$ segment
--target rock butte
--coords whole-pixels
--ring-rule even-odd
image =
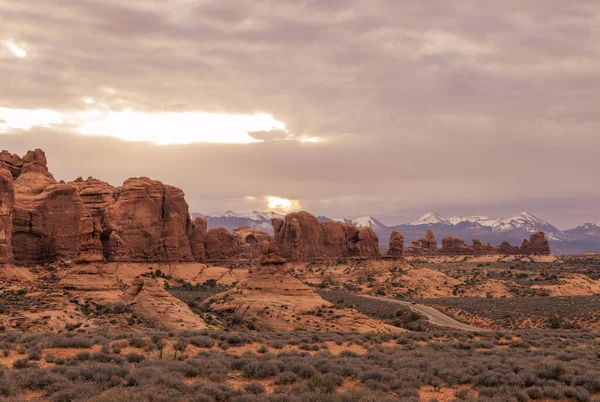
[[[550,254],[549,243],[542,232],[535,233],[519,247],[504,242],[495,248],[474,238],[472,247],[467,245],[460,239],[451,236],[444,239],[439,250],[433,232],[429,230],[424,238],[413,241],[404,253],[404,239],[400,233],[395,231],[391,234],[389,251],[382,255],[379,249],[377,235],[370,227],[358,228],[351,224],[333,221],[319,222],[316,217],[305,211],[290,213],[283,219],[273,219],[274,235],[246,227],[237,228],[231,233],[221,228],[207,230],[207,223],[202,217],[191,221],[188,204],[181,189],[144,177],[130,178],[117,188],[96,178],[79,178],[72,182],[57,182],[48,170],[46,154],[37,148],[22,157],[3,150],[0,154],[0,263],[15,263],[19,265],[41,264],[72,260],[77,263],[118,262],[219,262],[234,261],[255,263],[262,259],[277,261],[304,262],[341,259],[370,259],[449,255],[485,255]],[[268,247],[273,253],[263,253],[264,247]]]

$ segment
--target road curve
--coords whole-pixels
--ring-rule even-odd
[[[481,328],[462,323],[449,316],[448,316],[437,310],[431,307],[420,304],[416,304],[414,305],[409,302],[378,296],[362,295],[360,296],[372,299],[380,300],[409,307],[410,309],[427,317],[432,324],[445,327],[448,327],[460,330],[469,331],[475,331],[479,332],[484,331],[490,331],[487,329]]]

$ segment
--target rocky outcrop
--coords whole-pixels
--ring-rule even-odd
[[[494,248],[488,243],[483,243],[480,239],[474,238],[472,241],[473,254],[478,255],[488,255],[493,253],[494,252]]]
[[[12,242],[14,195],[13,177],[10,171],[0,166],[0,264],[5,263],[12,263],[13,259]]]
[[[81,177],[70,183],[77,187],[81,199],[93,218],[97,219],[99,223],[102,223],[105,210],[116,202],[118,198],[118,190],[114,187],[106,182],[90,177],[84,181]]]
[[[446,236],[442,241],[442,247],[439,251],[439,255],[469,255],[474,254],[473,248],[465,244],[464,241],[457,237],[453,236]]]
[[[103,239],[106,258],[110,261],[124,261],[139,262],[146,261],[169,262],[188,262],[194,260],[189,242],[193,229],[187,203],[182,190],[145,177],[127,179],[117,190],[118,194],[117,200],[105,209],[102,219]]]
[[[252,268],[249,272],[248,277],[240,281],[237,286],[228,292],[217,294],[205,302],[203,309],[214,312],[220,317],[235,317],[237,325],[259,330],[271,330],[288,331],[296,329],[319,331],[388,332],[388,327],[353,310],[347,309],[334,309],[331,303],[323,299],[308,286],[293,277],[285,267],[268,264]]]
[[[437,254],[438,249],[437,244],[434,233],[429,228],[426,233],[426,237],[413,241],[409,246],[407,250],[406,254],[410,256],[424,256],[433,255]]]
[[[57,182],[47,169],[45,154],[40,150],[28,152],[20,163],[13,165],[19,167],[18,176],[14,182],[15,202],[13,213],[13,227],[12,246],[15,263],[46,263],[67,259],[79,262],[91,262],[103,260],[100,238],[100,227],[94,221],[81,200],[76,186],[62,182]]]
[[[231,261],[237,259],[239,253],[238,248],[238,244],[236,238],[224,228],[214,228],[207,231],[205,242],[206,261],[210,262],[218,262]]]
[[[165,330],[199,330],[206,329],[206,323],[197,315],[184,303],[167,292],[161,284],[155,279],[141,277],[137,277],[132,283],[131,287],[125,292],[121,298],[121,302],[130,305],[135,314],[154,324],[158,328]]]
[[[279,254],[276,246],[271,242],[265,240],[262,244],[262,254],[260,260],[260,265],[281,265],[286,263],[285,259],[282,258]]]
[[[386,254],[386,258],[397,259],[402,259],[404,256],[404,238],[402,234],[395,230],[390,234],[389,243],[389,248]]]
[[[531,233],[529,241],[525,239],[521,247],[521,254],[546,255],[550,255],[551,253],[549,243],[545,236],[544,232]]]
[[[432,232],[427,238],[420,239],[412,242],[408,249],[407,254],[412,257],[427,256],[462,256],[502,255],[506,256],[513,255],[551,255],[549,244],[543,232],[532,233],[529,240],[524,240],[522,246],[512,246],[508,241],[504,241],[498,246],[492,246],[487,243],[483,243],[478,239],[473,239],[473,245],[469,246],[460,238],[453,236],[448,236],[442,240],[442,248],[439,250],[433,248],[431,239],[434,239]]]
[[[207,231],[205,238],[204,245],[207,262],[244,261],[242,262],[257,262],[261,259],[262,253],[262,244],[265,240],[270,243],[273,240],[271,235],[263,231],[253,229],[243,226],[235,229],[233,233],[229,233],[225,228],[214,228]]]
[[[353,224],[330,221],[318,222],[317,218],[307,212],[302,211],[288,214],[284,220],[277,218],[272,221],[275,233],[274,238],[275,244],[279,250],[282,257],[289,261],[304,261],[323,260],[343,258],[380,258],[377,234],[370,228],[357,229]]]
[[[192,254],[195,261],[202,263],[206,262],[206,252],[205,248],[207,229],[207,221],[201,217],[197,217],[192,224],[192,229],[190,237],[190,245]]]

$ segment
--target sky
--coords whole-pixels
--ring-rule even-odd
[[[0,148],[19,154],[38,147],[46,150],[51,171],[59,179],[93,176],[118,185],[130,176],[147,176],[183,188],[191,210],[203,213],[276,209],[300,209],[331,217],[373,215],[389,225],[412,221],[425,212],[435,211],[444,215],[481,214],[504,218],[527,210],[564,229],[586,222],[600,222],[600,103],[600,3],[596,0],[502,0],[422,0],[418,2],[401,0],[230,0],[1,0],[0,5]]]

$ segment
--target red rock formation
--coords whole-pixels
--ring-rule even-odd
[[[464,241],[457,237],[452,236],[448,236],[443,239],[442,243],[442,247],[439,251],[439,255],[471,255],[475,254],[473,248],[465,244]]]
[[[380,256],[377,236],[372,229],[368,228],[357,229],[354,225],[341,223],[333,221],[327,221],[319,223],[315,217],[307,212],[288,213],[284,221],[280,219],[273,219],[274,235],[276,245],[280,251],[281,256],[289,261],[302,261],[323,260],[341,258],[379,258]]]
[[[273,220],[275,243],[279,250],[281,256],[289,261],[309,261],[319,259],[323,259],[326,255],[323,236],[323,228],[315,217],[307,212],[302,211],[288,214],[283,223],[278,219]]]
[[[552,254],[551,253],[549,243],[545,236],[544,232],[540,232],[532,233],[530,236],[530,240],[524,240],[520,252],[523,254],[548,255]]]
[[[106,182],[90,177],[85,181],[81,178],[76,179],[75,181],[70,183],[74,185],[78,188],[79,194],[83,202],[90,213],[98,222],[102,224],[105,210],[116,202],[118,198],[118,190]]]
[[[434,255],[438,253],[437,243],[433,232],[428,228],[425,238],[421,238],[412,242],[409,246],[406,254],[410,256],[423,256]]]
[[[263,253],[262,249],[262,245],[265,241],[270,243],[272,241],[272,237],[269,233],[259,230],[252,229],[246,226],[242,226],[235,229],[234,228],[233,235],[237,242],[238,248],[238,259],[246,261],[259,261],[261,258]]]
[[[287,263],[280,255],[279,257],[278,251],[275,245],[271,242],[265,240],[262,244],[262,254],[260,260],[260,265],[279,265]]]
[[[349,238],[350,244],[351,257],[370,259],[376,259],[381,257],[379,249],[379,240],[375,232],[369,227],[364,227],[359,230],[356,242],[353,238]]]
[[[236,260],[239,254],[238,249],[238,244],[236,238],[224,228],[212,228],[206,233],[205,242],[206,261],[212,262],[229,261]]]
[[[489,255],[494,253],[494,250],[492,246],[488,243],[482,243],[479,239],[475,238],[472,240],[473,244],[472,248],[475,255]]]
[[[45,154],[40,150],[28,152],[21,162],[14,165],[20,168],[17,178],[14,183],[15,195],[15,206],[13,210],[13,234],[12,243],[15,262],[22,263],[46,263],[64,259],[70,259],[80,262],[102,261],[100,237],[100,228],[92,219],[79,196],[77,187],[71,184],[57,183],[53,176],[48,172]]]
[[[12,242],[13,215],[14,201],[14,196],[13,177],[10,171],[0,166],[0,263],[10,263],[13,261]]]
[[[261,259],[262,253],[262,245],[263,241],[272,242],[272,236],[264,231],[256,230],[243,226],[235,229],[233,233],[229,233],[225,228],[214,228],[209,230],[206,235],[204,244],[206,256],[206,261],[211,262],[236,261],[257,262]]]
[[[193,228],[190,237],[190,243],[191,251],[195,261],[203,263],[206,262],[206,252],[205,248],[207,229],[207,223],[205,219],[201,217],[197,217],[193,222],[192,227]]]
[[[103,240],[109,244],[103,248],[108,251],[106,258],[110,261],[148,261],[179,262],[194,261],[189,241],[193,229],[186,201],[182,190],[145,177],[128,179],[117,189],[118,195],[116,202],[110,205],[105,209],[103,217]]]
[[[395,230],[390,234],[389,243],[389,249],[386,255],[386,257],[394,259],[400,259],[404,257],[404,238],[402,234]]]

